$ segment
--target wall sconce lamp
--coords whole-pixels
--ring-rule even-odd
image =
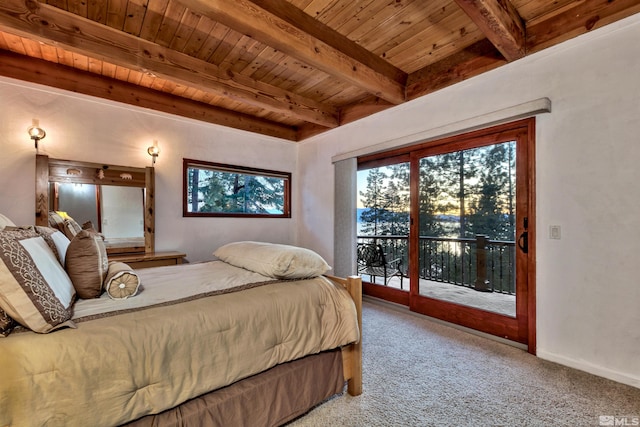
[[[36,119],[32,119],[32,125],[27,130],[30,137],[34,142],[36,151],[38,150],[38,143],[41,139],[45,138],[46,134],[45,130],[39,127],[39,121]]]
[[[155,165],[155,163],[160,152],[160,150],[158,146],[157,140],[153,140],[153,145],[148,147],[147,152],[152,158],[152,164]]]

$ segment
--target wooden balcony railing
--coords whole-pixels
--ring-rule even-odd
[[[477,234],[475,238],[446,238],[426,236],[419,236],[419,278],[428,280],[453,284],[487,292],[496,292],[515,295],[515,242],[491,240],[486,236]],[[382,245],[384,251],[389,259],[402,258],[401,270],[404,276],[408,278],[408,236],[384,235],[371,236],[359,235],[357,243],[373,243]]]

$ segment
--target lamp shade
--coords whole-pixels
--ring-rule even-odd
[[[160,150],[158,146],[157,140],[154,140],[152,145],[148,147],[147,152],[152,158],[152,164],[155,164],[157,158],[160,152]]]
[[[148,147],[147,151],[149,155],[153,156],[155,157],[159,155],[160,151],[159,147],[157,145],[153,145],[153,146]]]
[[[28,128],[28,133],[31,139],[37,140],[41,140],[42,139],[46,136],[46,132],[41,128],[38,126],[32,126]]]

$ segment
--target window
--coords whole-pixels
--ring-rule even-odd
[[[183,159],[183,217],[196,216],[211,217],[215,216],[230,217],[268,217],[291,218],[291,174],[289,173],[185,159]]]

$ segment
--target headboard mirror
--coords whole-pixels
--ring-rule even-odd
[[[105,243],[109,254],[144,252],[149,253],[154,251],[154,230],[155,226],[154,211],[154,171],[152,167],[140,168],[57,159],[52,159],[45,155],[36,155],[36,225],[49,226],[49,211],[58,211],[65,212],[80,224],[90,220],[95,229],[105,235]]]

